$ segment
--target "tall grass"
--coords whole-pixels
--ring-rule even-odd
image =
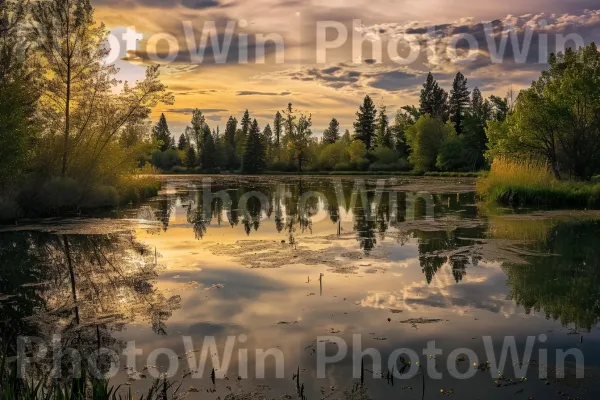
[[[499,158],[494,161],[488,176],[478,179],[477,186],[477,191],[487,202],[516,207],[522,206],[546,208],[565,208],[569,207],[595,209],[600,209],[600,184],[593,184],[581,182],[565,181],[556,179],[546,164],[535,161],[515,161]]]

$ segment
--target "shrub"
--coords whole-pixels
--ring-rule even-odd
[[[119,196],[118,192],[116,188],[111,186],[96,186],[91,188],[88,192],[84,194],[84,199],[82,205],[83,208],[91,208],[114,207],[119,205]]]
[[[173,174],[183,174],[188,172],[188,168],[178,165],[176,165],[169,170],[168,173]]]
[[[0,223],[6,222],[10,222],[14,221],[18,218],[19,212],[19,208],[16,202],[12,199],[8,198],[0,197]]]
[[[43,184],[38,194],[38,201],[41,209],[46,211],[57,212],[63,208],[74,208],[78,206],[82,197],[82,187],[78,182],[71,178],[53,177],[50,180]]]

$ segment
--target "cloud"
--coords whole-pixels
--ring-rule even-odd
[[[288,91],[278,92],[271,92],[251,91],[239,91],[238,93],[237,91],[237,96],[287,96],[292,94],[292,93]]]
[[[162,112],[167,113],[171,113],[187,115],[189,114],[191,115],[195,109],[196,108],[174,108],[176,109],[171,109],[162,111]],[[204,113],[213,113],[226,112],[229,110],[225,109],[199,109]]]
[[[94,5],[104,5],[112,7],[130,8],[137,7],[169,8],[173,8],[181,6],[188,9],[201,10],[215,8],[230,7],[235,4],[234,2],[224,3],[222,1],[214,0],[93,0]]]

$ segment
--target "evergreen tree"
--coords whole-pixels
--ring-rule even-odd
[[[171,141],[171,135],[165,115],[164,116],[164,112],[160,117],[159,121],[153,129],[153,136],[160,144],[160,150],[164,151],[168,150],[171,146],[172,142]]]
[[[271,128],[269,124],[268,123],[264,130],[262,136],[263,143],[265,148],[266,157],[267,161],[271,161],[272,160],[273,150],[273,133]]]
[[[354,138],[355,139],[363,141],[368,151],[373,149],[375,145],[375,122],[377,111],[375,105],[368,94],[364,99],[363,103],[356,114],[357,116],[357,120],[354,124],[355,133]]]
[[[274,123],[273,131],[274,135],[273,147],[276,154],[277,161],[281,161],[281,151],[282,145],[281,145],[283,129],[283,118],[280,112],[278,111],[275,116]]]
[[[245,150],[244,153],[242,165],[242,171],[245,173],[258,173],[263,172],[266,168],[266,160],[265,149],[263,145],[263,141],[261,139],[260,130],[256,118],[252,123],[247,137]]]
[[[196,151],[192,145],[189,145],[186,149],[184,163],[185,166],[191,170],[192,169],[196,166]]]
[[[445,122],[448,120],[448,95],[446,91],[438,85],[437,81],[436,81],[430,71],[427,77],[426,81],[423,85],[422,91],[421,89],[419,115],[428,114]]]
[[[461,134],[463,131],[463,120],[470,103],[470,93],[468,89],[467,80],[461,72],[458,72],[453,82],[449,103],[450,120],[455,127],[457,134]]]
[[[226,125],[225,132],[225,139],[228,144],[233,148],[235,148],[235,133],[237,129],[237,119],[232,116],[230,116]]]
[[[194,109],[193,111],[191,125],[192,123],[192,131],[193,139],[195,143],[198,156],[197,159],[200,160],[202,159],[203,136],[204,128],[206,121],[204,116],[199,109]]]
[[[236,155],[236,134],[238,122],[237,119],[232,116],[230,116],[227,122],[224,137],[225,135],[225,149],[226,153],[227,167],[229,170],[233,170],[237,168],[238,163]]]
[[[203,171],[210,172],[214,170],[216,166],[216,155],[215,153],[216,149],[213,136],[210,129],[206,123],[203,129],[203,144],[201,156],[201,167]]]
[[[184,133],[182,133],[179,138],[178,143],[178,147],[177,145],[178,150],[182,150],[186,149],[188,145],[186,137]]]
[[[241,121],[241,127],[242,131],[245,136],[248,135],[252,122],[249,113],[250,112],[246,109]]]
[[[387,115],[385,106],[381,106],[378,117],[376,122],[377,138],[377,145],[381,147],[392,148],[393,146],[392,134],[389,125],[389,120]]]
[[[328,127],[325,131],[323,135],[323,143],[330,144],[332,144],[338,141],[340,137],[339,127],[339,123],[336,118],[333,118],[330,122]]]

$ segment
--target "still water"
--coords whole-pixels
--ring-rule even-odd
[[[477,206],[473,180],[464,179],[353,179],[219,176],[210,178],[165,177],[161,196],[139,207],[114,211],[109,216],[45,221],[0,229],[0,326],[3,346],[10,356],[16,354],[17,335],[48,339],[59,332],[63,348],[77,348],[84,356],[100,349],[112,349],[121,356],[111,383],[140,396],[158,374],[168,373],[180,388],[178,398],[227,399],[299,398],[298,391],[308,399],[431,399],[446,395],[461,399],[599,398],[600,356],[598,323],[600,315],[600,216],[584,212],[499,213]],[[489,366],[499,361],[503,345],[514,339],[519,360],[508,357],[501,376]],[[576,380],[575,353],[585,358],[585,378]],[[214,339],[215,346],[204,352],[208,359],[203,368],[197,366],[203,350]],[[122,354],[134,342],[138,354],[133,358]],[[43,359],[36,363],[36,374],[53,362]],[[564,363],[557,359],[557,351],[571,351]],[[530,359],[523,362],[528,340],[532,343]],[[319,369],[328,356],[330,361],[320,376]],[[549,378],[540,380],[540,370],[546,370]],[[514,371],[525,366],[526,378]],[[269,352],[263,364],[259,351]]]

